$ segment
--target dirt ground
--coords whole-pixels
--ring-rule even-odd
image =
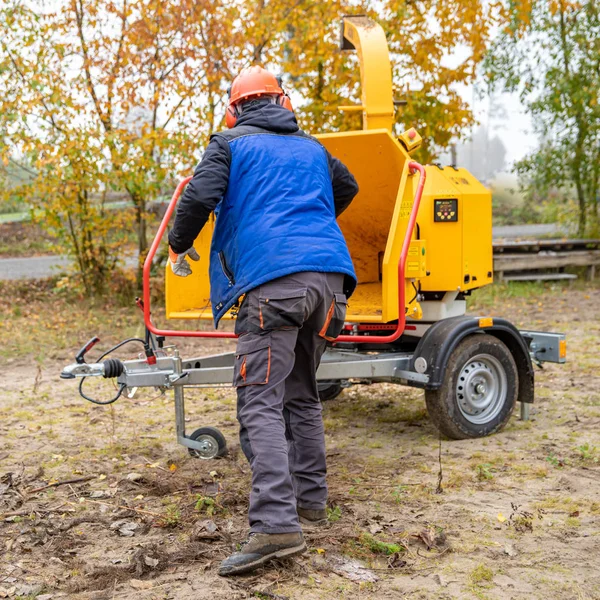
[[[140,318],[133,309],[93,307],[36,290],[16,304],[5,286],[0,292],[0,376],[0,598],[147,599],[370,599],[599,599],[600,593],[600,298],[598,286],[544,286],[509,288],[476,297],[470,308],[474,313],[505,316],[521,327],[567,332],[569,363],[536,370],[536,399],[529,422],[519,421],[517,411],[504,431],[488,438],[464,441],[441,440],[427,417],[422,391],[386,385],[352,388],[323,406],[328,448],[330,498],[329,525],[306,534],[310,552],[247,576],[227,579],[217,577],[216,566],[245,535],[249,468],[236,442],[235,395],[231,389],[189,391],[187,398],[188,428],[214,424],[224,432],[231,449],[228,457],[214,462],[194,459],[175,442],[172,398],[143,390],[108,407],[94,406],[78,397],[75,383],[57,379],[62,365],[71,361],[75,348],[94,333],[103,338],[103,348],[136,331]],[[188,343],[183,353],[209,354],[216,346]]]

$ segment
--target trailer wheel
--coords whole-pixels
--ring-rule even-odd
[[[340,383],[327,383],[325,384],[319,384],[318,387],[319,398],[322,402],[332,400],[338,397],[341,393],[343,389]]]
[[[202,427],[194,431],[188,438],[203,444],[203,449],[199,450],[191,448],[187,448],[189,453],[193,458],[198,458],[206,460],[221,457],[227,455],[227,447],[225,438],[221,432],[216,428],[207,426],[208,427]]]
[[[463,439],[487,436],[502,429],[509,419],[515,405],[518,393],[518,372],[514,359],[505,344],[494,336],[477,334],[465,338],[453,351],[448,361],[442,386],[437,390],[426,390],[425,395],[428,412],[432,421],[444,435],[452,439]]]

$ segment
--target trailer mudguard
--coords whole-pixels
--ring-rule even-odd
[[[447,364],[451,354],[464,337],[485,333],[495,336],[505,344],[511,353],[515,361],[519,376],[518,402],[534,403],[534,372],[528,348],[526,342],[514,325],[505,319],[464,315],[441,320],[433,324],[426,332],[418,344],[411,363],[411,369],[429,375],[429,380],[425,387],[427,389],[439,389],[444,379]]]

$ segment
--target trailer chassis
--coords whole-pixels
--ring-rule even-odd
[[[122,391],[131,397],[137,388],[152,387],[164,392],[173,390],[177,441],[190,450],[192,455],[204,459],[213,458],[224,453],[225,447],[216,434],[218,429],[201,436],[195,433],[208,428],[202,428],[190,435],[186,435],[184,390],[188,388],[217,387],[232,387],[235,356],[233,352],[189,358],[182,358],[176,346],[167,346],[158,350],[155,364],[149,364],[146,358],[123,361],[111,359],[96,363],[87,363],[82,359],[93,344],[87,343],[80,355],[80,361],[65,367],[61,374],[62,379],[93,377],[115,378]],[[401,352],[390,350],[378,352],[366,352],[356,348],[340,348],[333,346],[326,350],[317,373],[317,380],[321,385],[340,384],[342,388],[360,384],[387,383],[397,384],[426,389],[435,389],[436,384],[423,361],[416,360],[415,352]],[[537,363],[546,362],[565,362],[560,357],[560,347],[565,338],[564,334],[528,331],[521,331],[520,335],[529,348],[530,358]],[[527,420],[532,399],[521,401],[521,419]]]

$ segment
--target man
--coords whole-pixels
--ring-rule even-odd
[[[348,249],[335,219],[359,192],[356,181],[344,165],[328,153],[321,143],[299,130],[288,96],[283,92],[279,80],[258,65],[242,71],[231,86],[227,118],[228,130],[212,135],[202,159],[182,197],[170,236],[170,264],[175,274],[185,276],[192,272],[186,259],[199,260],[192,244],[213,210],[216,216],[210,259],[211,300],[216,328],[222,316],[242,299],[235,326],[238,339],[233,381],[237,389],[241,446],[252,467],[252,485],[249,508],[250,536],[240,550],[221,563],[219,575],[247,572],[272,559],[301,553],[306,550],[300,523],[324,523],[327,495],[324,432],[315,374],[328,340],[336,339],[343,326],[347,297],[355,290],[356,278]]]

